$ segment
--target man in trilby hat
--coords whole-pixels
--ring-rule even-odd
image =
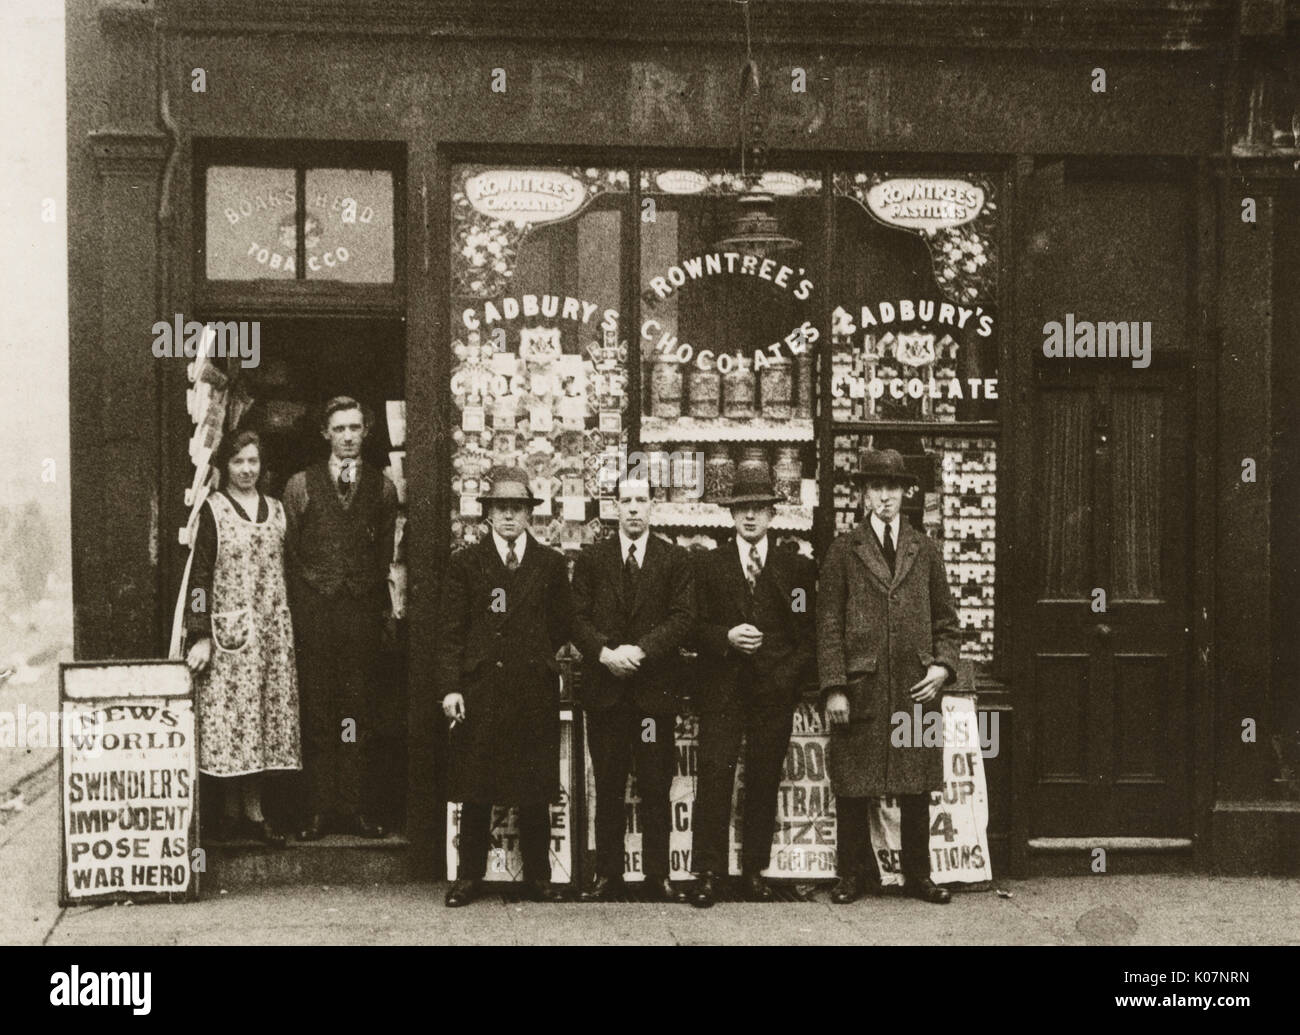
[[[450,723],[448,800],[462,802],[457,879],[445,898],[448,907],[464,906],[478,896],[487,865],[492,805],[517,805],[525,897],[553,902],[563,896],[549,881],[550,803],[558,798],[560,757],[559,670],[554,654],[569,640],[572,605],[566,561],[561,554],[538,543],[527,530],[532,509],[541,502],[532,495],[525,470],[500,465],[488,471],[489,491],[479,497],[491,530],[479,543],[452,556],[441,600],[440,638],[434,654],[443,711]]]
[[[793,715],[804,685],[814,682],[814,600],[816,573],[813,563],[796,552],[776,547],[768,533],[781,495],[774,491],[770,472],[743,469],[737,474],[732,497],[722,502],[731,509],[736,535],[702,558],[697,574],[699,615],[695,640],[700,659],[694,704],[699,715],[698,775],[693,825],[693,868],[698,878],[690,896],[693,906],[708,907],[715,901],[718,883],[728,873],[729,825],[736,764],[744,738],[743,814],[741,820],[741,892],[750,901],[769,901],[773,894],[761,875],[770,859],[780,774],[791,736]]]
[[[855,480],[861,484],[864,520],[832,543],[820,568],[817,632],[818,671],[830,732],[828,767],[836,800],[839,878],[831,900],[844,905],[862,895],[869,843],[868,808],[872,798],[898,796],[901,808],[902,866],[907,894],[938,905],[950,901],[950,892],[932,883],[929,862],[929,805],[931,792],[943,788],[943,745],[892,744],[893,715],[911,715],[918,702],[926,713],[940,710],[940,689],[955,677],[959,650],[959,628],[939,545],[913,528],[900,512],[904,492],[918,483],[897,451],[867,449],[862,453]]]

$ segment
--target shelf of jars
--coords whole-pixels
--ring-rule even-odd
[[[719,504],[702,501],[692,502],[676,502],[662,501],[655,504],[654,521],[657,526],[676,528],[733,529],[733,520],[729,511]],[[811,531],[813,522],[813,508],[801,505],[777,504],[775,516],[770,527],[775,531],[805,532]]]
[[[756,417],[746,419],[718,418],[696,418],[688,415],[674,418],[651,416],[642,418],[640,441],[647,444],[656,444],[685,441],[702,442],[813,442],[815,437],[814,424],[811,418],[802,418],[779,421]]]

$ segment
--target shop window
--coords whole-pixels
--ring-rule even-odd
[[[206,214],[205,271],[208,280],[227,281],[291,280],[326,280],[356,284],[392,284],[394,280],[394,176],[391,170],[377,169],[211,165],[206,168],[203,188]]]
[[[904,502],[903,514],[914,526],[942,542],[948,578],[962,629],[962,657],[975,662],[977,673],[992,675],[995,642],[999,416],[997,286],[997,191],[990,177],[968,173],[928,174],[864,171],[837,173],[834,178],[834,253],[830,268],[832,298],[830,410],[834,432],[834,531],[847,532],[863,519],[852,478],[862,448],[897,449],[921,484]]]
[[[657,523],[671,530],[683,545],[710,547],[731,531],[731,517],[718,501],[731,493],[736,472],[748,463],[770,466],[777,491],[785,496],[772,525],[780,542],[809,554],[817,492],[814,438],[815,356],[822,333],[817,324],[815,273],[822,236],[821,176],[807,171],[771,171],[755,184],[719,170],[651,169],[642,172],[640,356],[642,392],[641,443],[653,459]]]
[[[602,518],[613,518],[615,478],[627,447],[628,345],[624,328],[622,250],[629,175],[626,170],[602,168],[528,168],[460,164],[453,169],[451,264],[453,337],[451,390],[458,421],[453,435],[452,482],[455,504],[451,518],[453,544],[475,542],[484,532],[477,494],[485,488],[485,474],[494,463],[524,466],[541,505],[533,510],[533,534],[549,545],[575,548],[603,536]]]

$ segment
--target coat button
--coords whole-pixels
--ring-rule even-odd
[[[496,663],[496,667],[498,668],[502,668],[503,666],[503,661],[498,660]]]

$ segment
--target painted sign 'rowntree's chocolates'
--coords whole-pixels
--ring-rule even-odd
[[[888,225],[915,230],[934,231],[942,228],[959,226],[976,218],[984,206],[985,197],[983,189],[964,180],[925,178],[890,178],[874,185],[867,192],[867,208],[874,216]]]
[[[561,219],[576,212],[586,199],[586,188],[579,180],[562,172],[547,170],[489,170],[465,180],[466,199],[477,211],[494,218],[523,223],[545,222]]]

